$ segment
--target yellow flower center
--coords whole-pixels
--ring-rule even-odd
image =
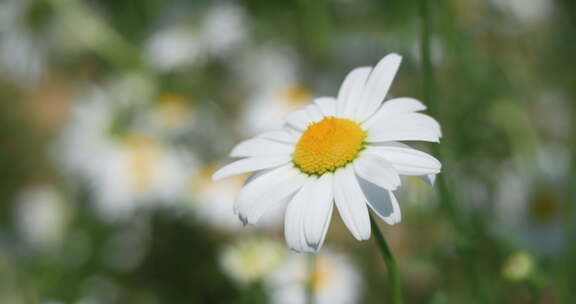
[[[125,147],[129,156],[129,168],[132,174],[132,185],[134,190],[138,193],[144,192],[152,186],[156,167],[160,152],[159,144],[152,138],[144,135],[134,134],[126,138]]]
[[[348,119],[331,117],[327,117],[320,121],[310,125],[302,135],[296,146],[293,156],[293,161],[300,170],[308,174],[315,175],[321,175],[327,172],[331,172],[346,165],[357,157],[359,152],[363,149],[363,145],[366,134],[357,123]]]

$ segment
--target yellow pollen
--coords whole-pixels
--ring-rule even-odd
[[[347,119],[331,117],[327,117],[320,121],[310,125],[302,135],[296,146],[293,156],[293,161],[300,170],[308,174],[315,175],[321,175],[327,172],[331,172],[344,166],[356,158],[363,147],[363,143],[366,135],[357,123],[351,120]]]

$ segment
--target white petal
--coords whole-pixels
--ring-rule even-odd
[[[421,111],[426,109],[426,106],[419,101],[413,98],[396,98],[384,102],[378,110],[372,117],[362,124],[365,129],[369,128],[374,124],[381,119],[386,119],[390,117],[399,113],[407,113]]]
[[[313,119],[309,116],[307,111],[305,110],[307,109],[299,109],[289,114],[286,118],[286,123],[290,126],[300,131],[304,131],[307,129],[308,125],[312,123]]]
[[[285,130],[277,130],[275,131],[271,131],[263,133],[257,136],[258,138],[262,138],[280,142],[287,143],[295,143],[298,139],[296,135]]]
[[[323,119],[324,117],[319,108],[314,104],[310,104],[305,108],[308,113],[309,117],[311,117],[312,121],[311,123],[317,122]]]
[[[323,174],[318,180],[314,182],[312,193],[304,214],[304,229],[307,246],[314,248],[317,252],[321,247],[331,220],[333,204],[333,174]]]
[[[419,113],[408,113],[406,114],[394,115],[394,118],[383,119],[374,124],[368,131],[366,141],[371,142],[402,141],[422,141],[439,142],[440,137],[442,136],[440,126],[436,120],[429,116]]]
[[[402,58],[396,54],[389,54],[382,59],[374,68],[367,81],[361,98],[362,102],[356,111],[354,118],[358,121],[364,121],[374,114],[386,96],[400,65]]]
[[[380,146],[397,147],[408,149],[415,149],[408,145],[400,142],[386,142],[382,143],[379,143],[371,145],[376,147]],[[434,185],[436,178],[436,174],[430,174],[426,175],[420,176],[421,179],[425,181],[428,185],[432,187]],[[403,173],[398,172],[402,175]]]
[[[334,192],[335,202],[341,217],[347,227],[356,239],[361,240],[365,240],[369,239],[371,231],[368,210],[365,197],[359,185],[352,166],[349,166],[345,168],[337,170],[334,175]]]
[[[257,157],[242,159],[231,163],[225,166],[214,173],[212,177],[214,181],[227,177],[244,173],[260,170],[276,167],[283,165],[287,163],[291,160],[291,156],[273,156],[269,157]]]
[[[257,222],[261,215],[265,213],[270,207],[288,197],[295,192],[304,184],[308,177],[297,170],[290,164],[289,164],[262,175],[256,178],[242,188],[235,202],[235,211],[243,222],[252,224]]]
[[[427,153],[410,148],[387,146],[370,146],[366,152],[377,154],[391,163],[394,168],[402,175],[414,175],[418,176],[439,173],[441,169],[441,163],[435,158]]]
[[[294,196],[288,205],[285,215],[285,223],[284,232],[287,245],[293,250],[300,252],[312,252],[314,249],[308,246],[305,238],[303,221],[306,207],[310,202],[310,198],[312,194],[314,184],[314,180],[310,180],[303,185],[303,186]]]
[[[397,171],[394,168],[386,159],[377,154],[371,153],[371,149],[363,152],[353,164],[355,172],[361,177],[383,188],[390,190],[395,190],[401,185],[401,181]]]
[[[314,99],[314,103],[317,105],[324,116],[335,116],[336,114],[336,99],[332,97],[322,97]]]
[[[265,156],[284,156],[292,154],[294,149],[294,145],[271,140],[263,138],[256,137],[251,139],[246,140],[240,143],[231,151],[230,156],[233,157],[242,157]]]
[[[352,118],[353,113],[360,104],[361,99],[361,94],[372,67],[360,67],[353,70],[346,76],[338,93],[336,108],[336,117]]]
[[[373,211],[389,225],[395,225],[401,221],[401,211],[397,200],[392,191],[387,190],[380,187],[361,178],[359,178],[359,183],[363,191],[369,205]]]

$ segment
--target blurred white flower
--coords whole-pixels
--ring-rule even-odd
[[[172,22],[168,25],[163,26],[153,32],[144,47],[144,58],[155,68],[162,71],[167,71],[184,68],[204,61],[210,58],[225,58],[245,44],[248,38],[248,19],[242,7],[229,3],[220,3],[207,8],[195,25],[180,21]]]
[[[228,179],[212,182],[211,177],[217,169],[215,166],[206,165],[195,172],[197,174],[192,178],[190,191],[192,211],[197,219],[201,222],[209,224],[212,228],[225,231],[235,231],[244,227],[238,216],[234,214],[233,207],[236,196],[244,184],[248,176],[244,175],[235,176]],[[273,207],[267,214],[267,217],[255,225],[259,229],[269,229],[274,230],[281,227],[281,220],[286,204]]]
[[[147,61],[154,67],[160,70],[170,70],[192,64],[196,62],[202,54],[202,44],[196,33],[189,28],[184,26],[176,26],[166,29],[160,30],[152,34],[145,47],[144,56]]]
[[[29,87],[35,85],[42,77],[48,61],[49,44],[48,26],[45,24],[36,28],[32,27],[33,22],[46,22],[47,16],[34,16],[32,10],[41,10],[42,8],[36,6],[43,4],[28,0],[8,0],[0,3],[0,66],[4,74],[10,77],[19,84],[25,87]],[[27,20],[32,18],[37,18],[40,20]]]
[[[503,12],[508,14],[527,24],[534,24],[542,21],[549,16],[552,10],[552,1],[546,0],[532,0],[528,1],[524,0],[492,0],[491,2],[499,9]]]
[[[157,93],[157,80],[147,73],[131,71],[133,72],[128,72],[112,77],[107,83],[106,88],[109,93],[108,95],[112,100],[115,103],[122,106],[139,106],[151,104]]]
[[[245,59],[237,67],[240,77],[246,84],[250,91],[250,96],[242,114],[241,122],[247,134],[259,133],[267,130],[281,128],[284,117],[291,112],[311,102],[312,96],[310,89],[302,83],[302,79],[299,79],[296,56],[289,49],[277,47],[265,47],[260,49],[251,50]]]
[[[15,203],[15,217],[18,231],[23,240],[28,243],[31,247],[40,250],[51,250],[56,249],[62,242],[67,226],[69,219],[70,207],[63,198],[61,194],[53,187],[48,185],[34,185],[26,188],[21,191],[18,196]]]
[[[96,199],[98,210],[109,219],[122,218],[131,215],[138,206],[174,203],[183,199],[188,181],[196,165],[193,155],[179,151],[158,136],[132,126],[126,121],[118,119],[118,110],[103,91],[95,90],[74,109],[71,122],[63,132],[62,144],[58,155],[67,170],[88,182]],[[118,126],[118,124],[129,124],[126,126]]]
[[[242,7],[231,3],[220,3],[209,8],[205,14],[203,22],[201,26],[201,35],[202,43],[207,49],[207,53],[211,55],[218,56],[229,54],[230,51],[240,46],[247,39],[248,33],[248,19],[245,12]]]
[[[347,256],[329,250],[325,250],[315,256],[315,261],[311,270],[309,266],[310,264],[309,256],[300,254],[293,253],[285,264],[279,269],[270,275],[266,282],[267,291],[270,297],[270,303],[279,304],[301,304],[308,303],[307,298],[307,288],[311,288],[312,302],[319,304],[345,304],[360,303],[361,287],[361,278],[358,270]]]
[[[229,245],[222,250],[220,254],[220,263],[223,270],[230,278],[243,285],[253,283],[263,279],[281,266],[285,261],[287,252],[281,244],[275,241],[261,238],[252,238],[250,239],[240,240],[235,244]]]
[[[192,168],[177,151],[164,144],[158,139],[146,134],[132,133],[110,141],[108,146],[104,148],[101,155],[95,155],[90,170],[92,186],[100,208],[108,217],[114,217],[131,214],[140,205],[159,204],[170,204],[182,199],[189,176],[192,172]]]
[[[195,125],[196,120],[196,110],[185,96],[173,93],[162,93],[157,99],[141,116],[136,123],[139,127],[159,136],[173,136],[188,135],[192,130]]]
[[[495,227],[497,233],[517,241],[519,245],[534,253],[544,255],[557,253],[565,245],[566,229],[564,223],[565,212],[564,208],[566,199],[569,162],[566,151],[558,148],[546,147],[537,154],[541,155],[536,160],[520,169],[516,168],[504,167],[501,174],[496,203],[496,210],[498,223]]]

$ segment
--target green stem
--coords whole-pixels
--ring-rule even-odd
[[[386,265],[388,269],[389,281],[389,290],[391,297],[391,303],[396,304],[403,304],[401,284],[396,262],[381,231],[378,225],[370,213],[370,219],[372,230],[376,237],[376,242],[381,251]]]
[[[431,39],[430,34],[432,25],[431,21],[429,5],[429,0],[421,0],[420,12],[421,18],[421,33],[420,50],[421,54],[423,79],[422,83],[424,99],[428,106],[431,114],[441,121],[440,113],[438,105],[436,101],[435,81],[431,59]],[[460,231],[464,228],[460,222],[455,205],[443,175],[439,175],[436,182],[439,192],[440,204],[447,214],[457,230]],[[434,153],[440,161],[443,161],[443,156],[437,144],[432,147]]]

